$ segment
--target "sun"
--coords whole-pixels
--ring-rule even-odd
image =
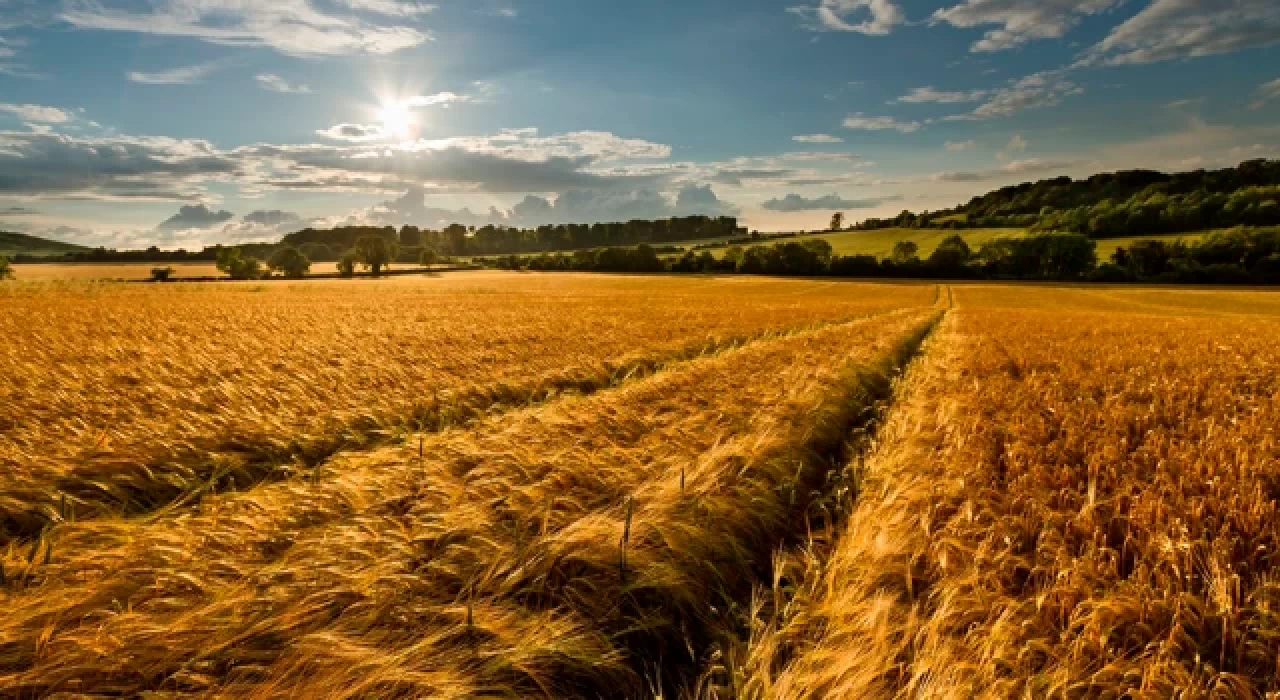
[[[383,104],[378,115],[382,125],[383,134],[388,138],[403,141],[408,140],[412,137],[416,125],[411,108],[405,102],[389,102]]]

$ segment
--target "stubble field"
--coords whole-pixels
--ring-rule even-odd
[[[1275,505],[1280,493],[1276,392],[1280,385],[1280,294],[1244,291],[865,284],[749,278],[607,277],[468,273],[428,279],[160,286],[71,283],[0,284],[0,502],[0,695],[38,698],[55,694],[262,697],[1168,697],[1258,697],[1280,689],[1280,576]]]

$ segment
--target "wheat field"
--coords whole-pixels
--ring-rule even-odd
[[[1244,290],[850,283],[807,280],[466,273],[429,278],[258,284],[168,285],[30,282],[0,287],[0,368],[0,609],[0,695],[19,697],[946,697],[1261,697],[1280,690],[1280,570],[1275,569],[1280,468],[1276,398],[1280,383],[1280,295]]]

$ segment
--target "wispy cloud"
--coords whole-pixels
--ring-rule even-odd
[[[1010,49],[1034,40],[1061,38],[1085,16],[1100,13],[1118,4],[1124,0],[967,0],[963,3],[936,11],[931,20],[935,23],[944,22],[956,27],[965,29],[997,24],[1000,28],[988,30],[982,38],[971,46],[972,52],[994,52]]]
[[[410,0],[335,0],[338,4],[354,10],[374,13],[390,17],[416,17],[430,13],[437,9],[437,5]]]
[[[153,72],[132,71],[127,74],[128,79],[133,82],[152,85],[178,85],[198,83],[217,69],[220,65],[214,62],[175,68]]]
[[[1007,117],[1024,110],[1055,106],[1061,103],[1064,98],[1082,93],[1083,89],[1063,76],[1061,71],[1036,73],[1011,82],[1005,87],[990,91],[985,102],[969,113],[945,117],[944,121],[968,121]]]
[[[1254,93],[1254,101],[1249,107],[1254,110],[1261,109],[1266,103],[1272,100],[1280,99],[1280,79],[1276,79],[1260,86]]]
[[[1142,64],[1191,57],[1207,56],[1272,45],[1280,42],[1280,3],[1270,0],[1152,0],[1149,5],[1136,15],[1113,29],[1107,37],[1085,55],[1082,64]]]
[[[69,122],[74,118],[71,112],[58,108],[46,106],[27,104],[13,104],[5,103],[0,105],[0,112],[11,114],[27,122],[43,124],[59,124]]]
[[[843,143],[843,139],[839,137],[827,134],[809,134],[807,135],[797,135],[792,137],[793,141],[798,143],[813,144],[836,144]]]
[[[888,35],[894,27],[902,24],[906,21],[905,16],[899,7],[890,0],[822,0],[816,5],[804,5],[791,7],[787,10],[805,19],[807,27],[816,31],[835,31],[854,32],[869,35]]]
[[[950,104],[980,101],[990,93],[986,90],[956,91],[942,91],[930,86],[913,88],[906,94],[889,103],[903,103],[918,104],[927,103]]]
[[[965,141],[947,141],[944,145],[945,150],[952,152],[959,152],[971,150],[977,147],[977,143],[975,140],[969,140]]]
[[[1006,178],[1025,175],[1058,172],[1076,165],[1078,161],[1070,160],[1060,160],[1040,159],[1036,158],[1009,162],[999,168],[990,170],[967,172],[946,172],[933,174],[930,179],[937,182],[976,182]]]
[[[406,24],[374,22],[354,15],[341,15],[318,10],[310,0],[272,0],[268,2],[247,2],[243,0],[152,0],[146,10],[132,5],[127,9],[108,7],[96,0],[68,0],[59,18],[76,28],[193,37],[212,43],[233,46],[262,46],[293,56],[314,56],[356,54],[387,54],[422,44],[430,38],[425,32]],[[365,2],[389,9],[393,6],[407,8],[418,4],[381,0],[342,0],[349,10],[363,10],[366,16],[374,12]],[[392,16],[403,20],[410,15],[400,13]]]
[[[304,84],[294,84],[289,82],[284,78],[278,75],[270,73],[256,75],[255,79],[263,89],[278,93],[289,94],[308,94],[312,92],[311,88]]]
[[[919,130],[922,125],[917,121],[900,121],[893,117],[881,116],[875,117],[863,115],[862,113],[856,113],[845,118],[843,125],[846,129],[873,131],[897,131],[903,133],[913,133]]]

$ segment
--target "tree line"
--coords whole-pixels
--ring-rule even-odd
[[[491,225],[472,227],[454,224],[437,231],[408,225],[400,227],[347,226],[330,229],[308,229],[288,234],[279,243],[252,243],[233,246],[208,246],[199,251],[163,251],[154,246],[143,250],[118,251],[101,247],[87,251],[67,253],[55,259],[68,262],[213,262],[226,255],[225,250],[234,246],[244,256],[266,261],[280,248],[293,247],[314,262],[339,262],[362,238],[379,237],[395,248],[394,263],[416,263],[426,250],[443,257],[454,257],[566,251],[588,248],[632,246],[644,243],[653,245],[702,239],[720,239],[748,235],[734,217],[691,216],[660,220],[640,220],[612,223],[546,225],[528,229]],[[16,262],[46,261],[48,257],[19,255]]]
[[[1171,174],[1140,170],[1095,175],[1084,180],[1061,177],[1006,187],[975,198],[963,206],[943,211],[916,213],[905,211],[895,217],[865,220],[854,228],[867,230],[897,227],[914,228],[986,228],[1015,227],[1084,234],[1095,239],[1231,228],[1238,226],[1280,226],[1280,161],[1250,160],[1232,168]]]
[[[927,257],[921,258],[918,244],[908,240],[897,243],[889,257],[882,259],[869,255],[836,256],[829,242],[819,239],[749,246],[730,246],[719,257],[707,250],[686,252],[680,257],[664,257],[651,246],[576,251],[571,254],[542,254],[534,256],[506,256],[485,261],[491,267],[512,270],[652,273],[726,273],[798,276],[870,277],[949,279],[1032,280],[1240,284],[1280,284],[1280,230],[1234,230],[1213,234],[1196,243],[1148,241],[1117,250],[1109,261],[1099,263],[1094,239],[1075,233],[1042,233],[1019,237],[1005,237],[989,240],[974,250],[961,234],[948,237]]]

